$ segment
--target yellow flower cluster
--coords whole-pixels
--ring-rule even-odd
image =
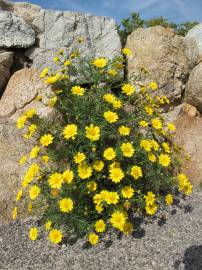
[[[40,77],[45,79],[46,83],[51,84],[54,92],[48,101],[48,106],[55,107],[56,113],[51,122],[39,118],[35,110],[31,109],[23,113],[17,120],[17,126],[20,130],[30,123],[24,138],[28,139],[37,133],[38,141],[31,149],[29,153],[21,157],[19,161],[20,166],[27,163],[29,166],[22,180],[22,185],[15,198],[17,204],[27,195],[29,213],[40,205],[45,213],[44,229],[49,241],[54,244],[60,243],[65,236],[63,228],[75,232],[79,231],[88,235],[88,240],[91,245],[96,245],[104,232],[108,229],[113,228],[128,236],[133,230],[129,209],[152,216],[156,214],[161,205],[171,205],[174,200],[172,192],[175,187],[173,168],[178,168],[175,150],[171,141],[175,127],[172,123],[165,124],[160,112],[160,106],[170,103],[167,97],[156,95],[158,86],[154,81],[144,85],[125,81],[119,85],[119,92],[116,79],[120,74],[126,59],[132,55],[132,51],[128,48],[123,48],[123,57],[117,57],[114,61],[101,57],[89,61],[82,72],[82,77],[89,72],[87,79],[91,79],[90,83],[78,84],[78,80],[72,74],[81,68],[84,63],[79,58],[79,51],[74,51],[67,55],[64,50],[60,50],[54,58],[54,64],[63,66],[54,73],[47,67],[42,71]],[[192,186],[184,173],[177,174],[178,190],[189,196],[192,191]],[[35,227],[31,227],[29,233],[29,237],[33,242],[39,237],[40,231]],[[12,218],[16,219],[20,208],[16,206],[12,212]],[[78,43],[82,42],[80,37]],[[36,163],[31,163],[34,159]]]

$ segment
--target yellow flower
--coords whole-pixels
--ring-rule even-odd
[[[147,214],[152,215],[154,215],[157,211],[157,205],[155,204],[147,204],[145,208]]]
[[[16,196],[16,202],[17,202],[22,198],[23,192],[24,191],[20,190],[19,191]]]
[[[29,195],[31,200],[35,200],[38,196],[40,194],[41,190],[37,185],[33,185],[30,189],[29,191]]]
[[[43,163],[46,164],[48,163],[49,159],[50,158],[46,155],[43,155],[42,158]]]
[[[113,148],[110,147],[110,148],[105,149],[104,154],[103,152],[103,157],[107,160],[112,160],[116,157],[116,153]]]
[[[147,127],[148,126],[148,122],[147,122],[143,120],[139,122],[139,125],[142,127]]]
[[[67,184],[71,184],[73,180],[74,176],[74,174],[72,170],[67,169],[67,170],[64,171],[62,175],[63,179],[63,182],[64,180]]]
[[[158,151],[159,147],[159,146],[158,142],[153,139],[149,142],[151,142],[152,148],[156,151]]]
[[[55,244],[57,244],[61,242],[62,240],[62,235],[61,231],[56,229],[52,229],[49,233],[48,237],[49,241]]]
[[[128,48],[124,48],[123,50],[122,48],[122,52],[124,55],[128,55],[128,56],[132,55],[132,51]]]
[[[48,101],[48,106],[50,107],[54,107],[57,101],[57,96],[55,96],[51,97]]]
[[[159,159],[159,164],[160,164],[164,167],[168,167],[170,164],[171,160],[169,156],[170,155],[164,154],[160,154]]]
[[[59,203],[59,207],[61,212],[68,213],[72,211],[73,209],[73,203],[72,199],[68,198],[64,198],[60,200]]]
[[[89,181],[91,182],[87,183],[87,189],[92,192],[96,191],[97,187],[97,183],[94,181]]]
[[[155,200],[155,194],[152,192],[150,191],[146,193],[148,194],[144,196],[147,206],[149,204],[154,204]]]
[[[143,148],[145,149],[143,150],[150,152],[151,151],[152,145],[150,141],[145,139],[142,139],[140,143],[140,147]]]
[[[121,126],[120,128],[119,126],[119,134],[123,136],[128,136],[130,133],[130,128],[125,126]]]
[[[124,172],[119,168],[112,168],[114,169],[110,169],[110,173],[109,178],[113,181],[111,182],[118,183],[124,178]]]
[[[44,226],[46,231],[50,230],[50,229],[52,225],[52,221],[48,220],[45,224]]]
[[[167,194],[165,198],[165,201],[167,205],[171,205],[173,202],[173,198],[172,194]]]
[[[166,142],[162,143],[162,145],[166,153],[170,153],[170,145],[169,147],[168,143],[164,143]]]
[[[171,123],[169,123],[168,122],[167,127],[170,131],[175,131],[176,129],[175,125]]]
[[[22,156],[19,161],[19,164],[22,165],[26,163],[27,159],[27,157],[26,156]]]
[[[92,174],[92,168],[86,164],[79,164],[78,169],[78,174],[81,179],[85,179],[89,178]]]
[[[155,82],[150,82],[149,86],[151,89],[155,91],[158,87],[157,83]]]
[[[64,138],[68,140],[68,139],[72,138],[74,140],[77,134],[78,134],[77,130],[77,126],[74,124],[70,124],[66,126],[63,131]]]
[[[59,60],[60,60],[59,57],[55,56],[53,59],[54,63],[57,64],[58,64]]]
[[[156,160],[156,156],[154,154],[150,153],[149,152],[148,158],[151,162],[155,162]]]
[[[31,165],[28,169],[26,173],[22,182],[22,186],[25,187],[30,183],[37,174],[39,172],[39,168],[38,164],[35,163]]]
[[[126,186],[122,188],[121,191],[123,198],[125,198],[129,199],[133,197],[134,193],[134,189],[130,186]]]
[[[132,224],[128,222],[129,223],[125,223],[123,227],[123,232],[125,235],[129,235],[132,231],[133,229],[133,225]]]
[[[94,65],[98,68],[103,68],[107,65],[108,61],[107,59],[103,58],[98,58],[93,61],[93,65]]]
[[[108,111],[104,113],[104,117],[106,121],[110,123],[114,123],[117,122],[117,121],[119,118],[116,112]]]
[[[180,173],[180,175],[179,173],[177,177],[179,181],[180,182],[182,183],[188,181],[188,179],[186,175],[182,173]]]
[[[25,112],[25,116],[28,118],[32,118],[33,116],[37,114],[36,109],[34,108],[32,108],[30,109]]]
[[[145,111],[146,111],[148,115],[152,115],[153,113],[153,108],[149,106],[145,106]]]
[[[47,84],[53,84],[57,82],[59,79],[60,81],[61,76],[58,72],[55,76],[49,76],[46,81]]]
[[[109,167],[111,168],[109,169],[120,168],[120,163],[118,162],[114,162],[111,164],[110,165]]]
[[[157,118],[154,118],[151,120],[153,128],[158,129],[156,130],[161,129],[162,129],[162,124],[161,120]]]
[[[54,173],[52,174],[51,174],[48,180],[49,186],[53,189],[59,189],[63,186],[62,185],[64,179],[62,174],[58,173]]]
[[[44,147],[49,145],[52,144],[53,140],[53,136],[50,134],[46,134],[44,135],[40,138],[40,142]]]
[[[184,184],[183,190],[186,195],[190,195],[192,192],[193,187],[188,180],[185,186]]]
[[[44,68],[40,75],[40,78],[43,78],[47,76],[49,71],[49,68],[47,67],[45,68]]]
[[[104,210],[102,206],[100,205],[96,205],[95,208],[98,213],[100,213]]]
[[[116,109],[120,109],[122,106],[122,102],[120,100],[116,99],[112,104],[113,108]]]
[[[74,157],[74,162],[77,164],[79,164],[83,162],[86,158],[85,154],[81,152],[78,152]]]
[[[134,153],[134,149],[131,143],[129,142],[125,143],[124,142],[121,146],[121,150],[123,154],[124,157],[132,157]]]
[[[105,192],[103,195],[103,193],[101,194],[103,198],[103,201],[104,199],[107,203],[108,204],[117,204],[119,201],[119,196],[117,192]]]
[[[33,147],[30,153],[30,158],[32,159],[37,158],[38,154],[40,150],[40,147],[36,146],[34,147]]]
[[[66,60],[63,64],[66,68],[68,66],[71,65],[72,62],[70,60]]]
[[[93,196],[93,200],[94,204],[100,205],[102,201],[102,197],[101,194],[96,194]]]
[[[92,125],[94,124],[90,124],[90,126],[85,128],[86,132],[86,137],[92,141],[96,141],[99,140],[100,136],[100,128],[97,126]]]
[[[104,169],[104,162],[100,160],[98,160],[94,162],[93,167],[95,170],[99,172],[102,171],[103,167]]]
[[[77,51],[75,51],[70,54],[71,59],[75,59],[73,58],[79,57],[79,52]]]
[[[28,139],[31,138],[36,131],[37,130],[37,126],[35,124],[31,124],[28,129],[28,133],[23,135],[24,137],[24,138]]]
[[[105,231],[106,227],[106,226],[105,222],[101,219],[99,220],[97,220],[95,224],[95,228],[96,232],[101,233]]]
[[[137,166],[133,166],[131,169],[131,174],[133,177],[133,178],[137,180],[138,179],[142,177],[142,171],[141,167]]]
[[[126,222],[126,218],[124,214],[123,213],[119,211],[116,211],[111,215],[110,222],[114,228],[116,228],[122,231],[124,226]]]
[[[116,97],[112,94],[108,93],[104,95],[103,98],[106,102],[111,103],[113,103],[116,99]]]
[[[29,236],[30,240],[35,241],[37,239],[38,233],[38,229],[36,227],[32,227],[29,232]]]
[[[124,84],[121,88],[123,93],[127,95],[127,96],[131,96],[135,91],[135,89],[133,85],[129,84]]]
[[[22,129],[24,126],[27,120],[27,117],[24,115],[20,116],[17,120],[17,121],[16,125],[18,129]]]
[[[17,217],[17,207],[14,207],[11,214],[13,220],[15,220]]]
[[[71,88],[71,92],[75,95],[79,96],[83,96],[85,92],[85,89],[79,86],[74,86]]]
[[[113,69],[109,69],[111,70],[108,70],[108,74],[112,76],[116,76],[117,75],[117,71]]]
[[[88,238],[91,245],[96,245],[97,244],[99,240],[99,236],[98,235],[94,233],[90,233],[89,236],[89,238]]]

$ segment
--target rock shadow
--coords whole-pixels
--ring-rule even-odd
[[[181,262],[183,263],[184,267],[183,269],[186,270],[201,270],[202,268],[202,245],[196,246],[198,245],[193,245],[186,249],[184,255],[183,259]],[[180,261],[176,261],[175,264],[175,269],[179,269]]]

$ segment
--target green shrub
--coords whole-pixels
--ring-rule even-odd
[[[28,211],[40,213],[41,224],[44,224],[48,239],[53,243],[61,243],[63,236],[79,236],[88,235],[89,242],[93,245],[97,243],[102,234],[109,229],[113,228],[127,235],[134,229],[130,214],[136,212],[145,215],[155,215],[160,208],[173,203],[173,195],[176,188],[187,195],[191,193],[192,187],[184,174],[180,173],[181,161],[178,147],[171,140],[176,127],[171,123],[165,124],[160,112],[161,105],[170,102],[166,96],[160,96],[156,94],[157,86],[155,82],[139,86],[123,80],[122,68],[126,64],[125,57],[117,57],[111,60],[105,58],[89,59],[81,57],[78,52],[69,54],[61,50],[53,60],[60,66],[57,73],[46,67],[40,75],[47,83],[52,85],[54,90],[53,96],[49,98],[49,106],[54,107],[54,116],[50,119],[41,119],[34,108],[24,112],[17,121],[17,127],[26,131],[24,138],[28,140],[34,136],[39,139],[37,145],[33,147],[29,154],[20,158],[20,164],[30,163],[22,181],[22,186],[16,197],[17,206],[13,209],[12,213],[14,220],[24,200],[28,203]],[[30,240],[36,240],[39,233],[37,227],[31,227],[30,232]],[[123,54],[130,56],[131,51],[125,47]]]
[[[139,28],[144,28],[156,26],[160,25],[166,27],[172,28],[175,30],[176,34],[180,35],[185,36],[189,30],[199,23],[194,21],[192,22],[185,22],[180,24],[172,23],[174,22],[169,22],[166,18],[162,17],[163,16],[153,18],[149,20],[144,20],[140,17],[139,13],[131,13],[131,17],[126,19],[121,20],[121,24],[117,25],[117,29],[121,39],[123,46],[125,46],[128,35],[129,35],[135,30]]]

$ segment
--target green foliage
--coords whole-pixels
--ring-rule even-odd
[[[124,45],[126,44],[127,36],[129,35],[135,30],[142,27],[143,28],[151,27],[159,25],[172,28],[175,30],[176,34],[180,35],[185,36],[189,30],[199,23],[194,21],[192,22],[185,22],[180,24],[172,23],[174,22],[169,22],[166,18],[162,17],[163,16],[153,18],[148,20],[144,20],[141,18],[139,13],[135,13],[131,13],[131,17],[126,19],[122,20],[120,25],[117,25],[117,29],[119,34],[121,38],[122,44]]]

